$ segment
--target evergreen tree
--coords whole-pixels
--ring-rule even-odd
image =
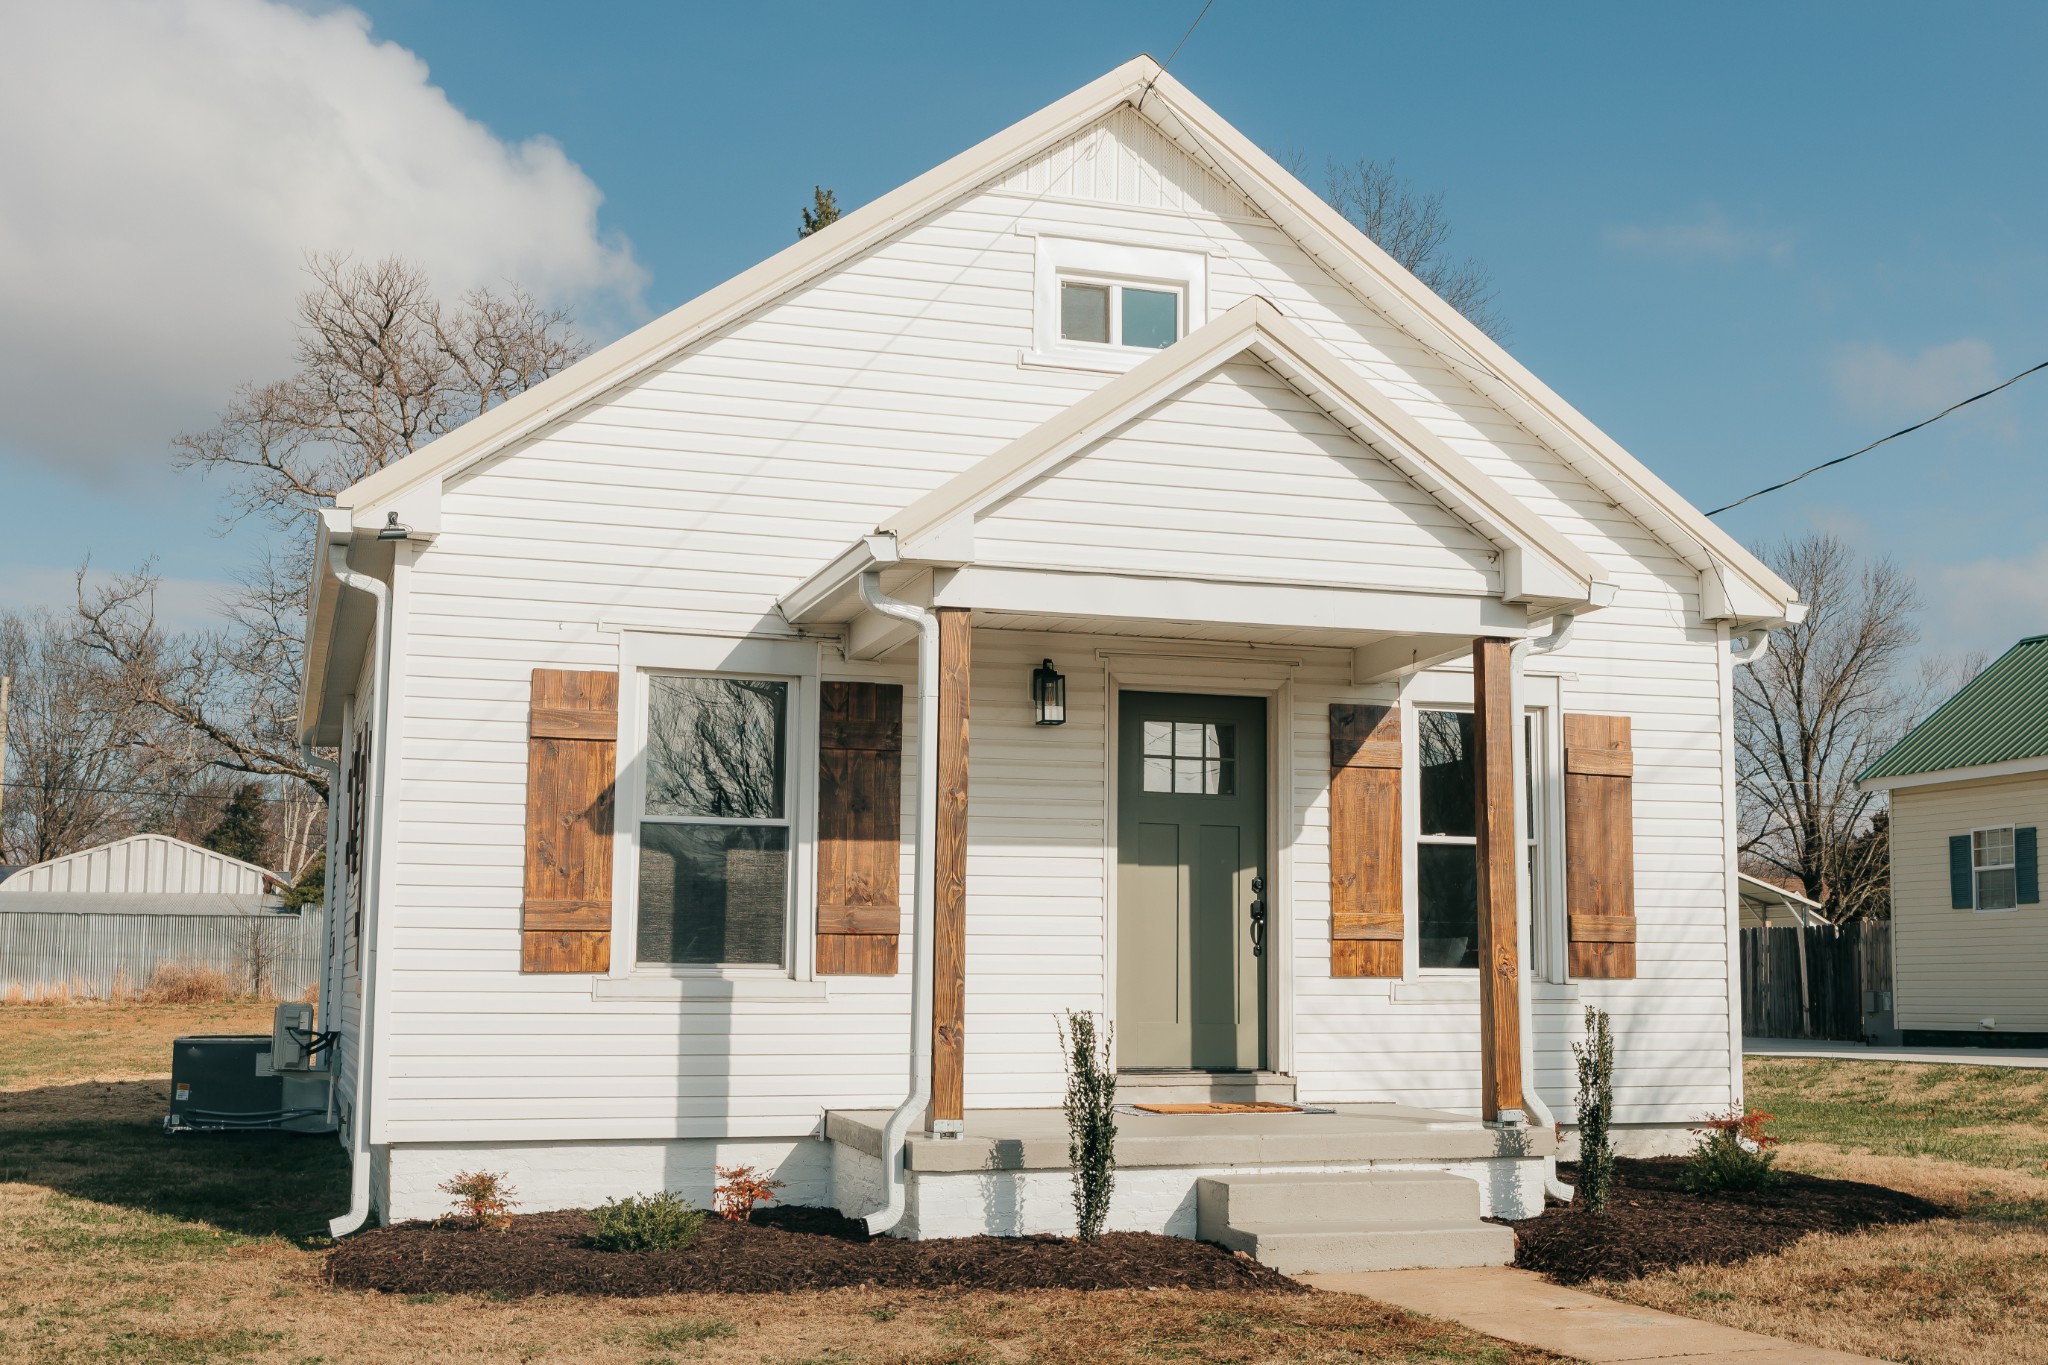
[[[836,204],[834,191],[814,185],[814,205],[801,211],[800,241],[839,219],[841,212]]]
[[[264,865],[265,848],[264,815],[260,789],[254,784],[243,784],[237,788],[229,800],[220,819],[202,839],[203,847],[260,866]]]
[[[324,900],[326,879],[324,853],[314,855],[295,884],[284,891],[280,899],[285,908],[295,910],[320,903]]]

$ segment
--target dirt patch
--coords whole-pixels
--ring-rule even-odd
[[[1517,1239],[1516,1265],[1568,1285],[1594,1279],[1627,1280],[1681,1266],[1732,1264],[1780,1251],[1810,1233],[1849,1233],[1867,1227],[1920,1222],[1949,1215],[1951,1211],[1917,1196],[1879,1186],[1787,1171],[1782,1185],[1767,1194],[1700,1197],[1687,1192],[1679,1184],[1681,1160],[1621,1160],[1616,1185],[1605,1211],[1593,1215],[1577,1204],[1551,1205],[1541,1217],[1513,1225]]]
[[[402,1293],[572,1294],[632,1297],[688,1292],[777,1293],[863,1286],[892,1289],[1042,1290],[1186,1289],[1276,1293],[1304,1292],[1301,1285],[1257,1262],[1207,1243],[1154,1234],[1111,1233],[1087,1243],[1049,1236],[1008,1238],[982,1236],[922,1241],[867,1237],[860,1224],[829,1210],[780,1207],[758,1211],[750,1224],[710,1219],[692,1246],[671,1252],[615,1253],[590,1248],[591,1221],[581,1210],[517,1216],[503,1234],[420,1221],[367,1231],[344,1242],[328,1258],[327,1275],[334,1287]]]

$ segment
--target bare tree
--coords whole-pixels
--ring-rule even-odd
[[[1735,696],[1743,858],[1760,870],[1795,883],[1837,923],[1888,912],[1888,830],[1877,795],[1858,791],[1855,779],[1913,724],[1940,673],[1906,667],[1919,638],[1914,618],[1920,602],[1913,582],[1885,558],[1861,564],[1853,550],[1835,536],[1815,534],[1784,543],[1763,555],[1809,606],[1805,622],[1777,633],[1765,657],[1736,673]]]
[[[0,672],[13,676],[8,734],[6,825],[0,832],[0,853],[27,863],[58,857],[133,832],[147,788],[137,769],[138,747],[146,718],[114,688],[62,619],[40,612],[31,614],[0,613]]]
[[[313,563],[304,521],[347,487],[573,363],[585,350],[563,311],[544,308],[522,290],[472,290],[450,304],[439,300],[422,270],[397,258],[367,263],[332,254],[308,260],[312,286],[297,304],[296,370],[286,379],[242,388],[213,428],[175,440],[180,465],[227,479],[230,524],[256,514],[288,533],[287,550],[260,554],[225,607],[224,624],[184,636],[165,631],[156,619],[157,576],[151,564],[95,587],[80,572],[78,602],[81,637],[137,702],[158,714],[170,728],[157,742],[188,751],[201,764],[266,780],[274,800],[298,784],[325,798],[325,779],[298,753],[296,712],[302,668],[303,615]]]
[[[1496,303],[1496,290],[1487,267],[1472,257],[1454,258],[1448,249],[1453,230],[1440,192],[1421,194],[1396,169],[1396,161],[1361,158],[1345,164],[1332,160],[1326,166],[1320,192],[1326,201],[1435,293],[1496,341],[1505,341],[1509,331]],[[1282,161],[1298,179],[1308,180],[1306,159],[1296,152]]]

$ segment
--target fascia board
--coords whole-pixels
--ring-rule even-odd
[[[445,478],[594,400],[792,288],[863,253],[947,201],[978,186],[1037,149],[1078,131],[1134,96],[1161,73],[1152,58],[1140,56],[1128,62],[806,238],[481,415],[425,447],[354,484],[338,496],[337,505],[356,510],[378,508],[426,480]]]
[[[1918,773],[1867,778],[1857,782],[1859,790],[1870,792],[1888,792],[1902,789],[2035,774],[2048,772],[2048,756],[2037,756],[1987,764]]]
[[[1391,317],[1408,320],[1410,336],[1439,355],[1461,377],[1667,542],[1696,569],[1707,570],[1716,557],[1782,608],[1797,599],[1796,591],[1426,286],[1174,78],[1163,72],[1144,101],[1160,100],[1168,117],[1156,119],[1169,137],[1224,178],[1301,243],[1311,256]],[[1424,340],[1413,323],[1436,330],[1451,345],[1441,349]],[[1579,449],[1595,457],[1591,464],[1575,455]]]
[[[318,726],[324,707],[328,664],[341,587],[331,568],[338,545],[345,546],[350,534],[347,514],[328,507],[320,510],[316,519],[313,574],[309,585],[306,618],[306,641],[298,704],[299,739],[309,739]]]

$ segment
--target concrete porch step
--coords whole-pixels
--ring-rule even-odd
[[[1380,1171],[1345,1174],[1263,1175],[1201,1178],[1197,1183],[1197,1235],[1289,1273],[1464,1267],[1508,1264],[1514,1259],[1515,1241],[1511,1228],[1480,1221],[1480,1189],[1474,1181],[1454,1174],[1424,1171]]]
[[[1295,1103],[1297,1086],[1292,1076],[1266,1071],[1225,1071],[1170,1070],[1120,1072],[1117,1079],[1116,1101],[1128,1104],[1165,1103],[1235,1103],[1258,1102]]]

